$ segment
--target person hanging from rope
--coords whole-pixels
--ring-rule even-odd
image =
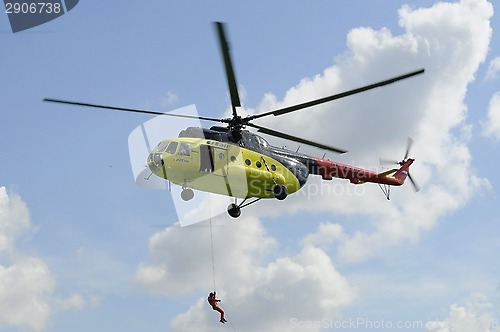
[[[209,294],[208,299],[207,299],[209,304],[212,306],[212,309],[218,311],[220,314],[220,322],[222,323],[226,323],[227,321],[224,317],[224,313],[223,309],[218,306],[218,302],[221,302],[221,300],[216,298],[216,293],[214,290],[214,292]]]

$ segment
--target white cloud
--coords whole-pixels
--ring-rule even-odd
[[[29,212],[25,204],[18,195],[8,195],[5,187],[0,187],[0,251],[5,251],[12,252],[15,240],[23,233],[32,230],[32,226],[30,222]]]
[[[490,100],[488,111],[488,117],[487,121],[483,126],[483,134],[486,136],[498,141],[500,138],[500,91],[494,94]]]
[[[495,58],[490,62],[486,75],[486,79],[488,80],[492,80],[494,79],[498,76],[498,72],[500,72],[500,56]]]
[[[65,310],[70,309],[78,309],[80,310],[84,308],[86,304],[86,302],[84,298],[81,294],[76,293],[74,294],[73,294],[69,297],[65,299],[61,299],[58,301],[58,305],[61,309]]]
[[[224,227],[213,226],[214,235],[216,286],[229,320],[237,324],[239,331],[271,330],[290,331],[290,319],[313,320],[340,314],[341,309],[349,305],[354,298],[355,292],[344,277],[336,270],[329,256],[321,249],[313,245],[311,240],[304,241],[304,245],[296,255],[276,258],[272,257],[277,241],[265,233],[260,223],[254,218],[244,216],[237,222]],[[180,229],[171,227],[166,230],[153,236],[150,240],[150,249],[153,263],[140,265],[137,270],[137,280],[140,285],[154,292],[169,295],[200,289],[207,293],[212,287],[212,271],[210,249],[210,229],[197,227]],[[202,298],[186,312],[174,318],[171,324],[171,331],[186,331],[195,324],[198,331],[210,331],[219,324],[217,313],[213,312],[204,299]],[[229,223],[228,217],[220,222]],[[267,319],[255,319],[263,316]]]
[[[0,251],[6,252],[8,259],[12,262],[9,266],[0,265],[0,324],[14,326],[19,328],[40,331],[48,327],[51,310],[50,302],[55,285],[55,280],[50,270],[45,262],[39,258],[23,256],[15,251],[15,242],[23,233],[32,230],[28,209],[25,204],[17,194],[8,195],[5,187],[0,187],[0,234],[1,244]]]
[[[321,223],[317,232],[309,234],[306,236],[303,242],[306,245],[318,246],[328,244],[332,241],[337,240],[342,238],[343,234],[343,230],[342,226],[338,224],[326,223]]]
[[[350,31],[347,38],[348,51],[337,59],[336,64],[328,68],[320,75],[305,79],[289,90],[282,101],[271,95],[266,96],[261,112],[322,97],[374,82],[422,67],[426,69],[426,74],[399,83],[310,109],[279,117],[266,118],[264,125],[304,137],[350,149],[349,154],[333,157],[338,160],[359,165],[377,165],[379,156],[402,158],[407,135],[413,137],[415,144],[410,156],[416,159],[411,172],[423,189],[417,194],[412,193],[410,185],[393,190],[391,201],[387,203],[374,185],[368,185],[363,193],[351,195],[320,195],[298,199],[289,198],[283,203],[285,211],[326,211],[365,215],[372,218],[375,228],[372,233],[358,232],[342,237],[339,250],[342,258],[349,261],[359,261],[404,241],[417,241],[421,231],[432,229],[442,215],[451,213],[462,207],[475,192],[489,186],[488,180],[479,178],[470,171],[471,158],[468,145],[470,126],[467,122],[467,106],[464,102],[468,85],[473,81],[479,65],[485,60],[492,33],[489,20],[493,14],[492,5],[487,1],[462,0],[456,3],[438,3],[429,8],[414,9],[405,6],[399,10],[400,24],[405,32],[395,36],[387,29],[356,28]],[[345,187],[344,193],[348,193],[350,184],[334,179],[329,185]],[[304,190],[311,185],[320,186],[317,179],[310,178]]]
[[[204,290],[212,288],[212,264],[210,230],[206,221],[196,226],[180,228],[174,226],[152,236],[149,241],[151,263],[141,263],[137,270],[136,278],[138,285],[142,286],[155,293],[169,294],[184,293],[196,289]],[[216,260],[217,274],[216,278],[221,284],[225,284],[233,279],[249,282],[250,270],[256,267],[258,257],[268,252],[276,243],[275,239],[267,236],[265,230],[256,219],[249,217],[238,223],[231,223],[224,214],[220,219],[213,220],[214,256]]]
[[[7,267],[0,266],[0,322],[10,325],[22,328],[29,328],[36,331],[43,330],[48,325],[51,312],[50,301],[54,286],[54,279],[48,267],[42,260],[35,258],[25,258]]]
[[[100,297],[94,296],[86,297],[79,293],[75,293],[70,296],[66,298],[60,299],[55,300],[54,306],[59,310],[63,311],[68,310],[83,310],[87,308],[94,308],[100,305],[101,301]]]
[[[178,102],[178,96],[171,91],[169,91],[171,90],[167,91],[167,95],[162,99],[161,106],[163,107],[168,106],[174,104]]]
[[[293,331],[299,326],[298,322],[313,321],[319,321],[325,317],[339,317],[342,309],[350,305],[355,296],[355,292],[344,277],[336,270],[327,254],[320,249],[310,246],[305,246],[296,256],[279,258],[255,273],[255,280],[251,285],[234,287],[230,287],[220,295],[223,300],[222,307],[226,309],[227,318],[236,326],[238,331]],[[217,316],[206,303],[206,300],[202,298],[185,313],[174,318],[171,324],[171,331],[186,331],[194,324],[207,327],[199,331],[211,331],[213,327],[219,325]],[[307,331],[320,331],[318,327]]]
[[[459,332],[465,332],[486,331],[491,332],[500,330],[498,318],[495,316],[492,303],[488,302],[487,297],[481,293],[474,293],[466,300],[450,305],[448,315],[446,318],[440,320],[438,319],[430,321],[426,324],[427,331],[446,332],[454,331]]]
[[[5,326],[13,327],[23,330],[44,331],[50,326],[50,320],[56,311],[60,311],[72,309],[82,309],[99,305],[99,299],[93,296],[86,298],[80,294],[76,293],[65,299],[59,299],[53,295],[56,285],[56,279],[46,262],[40,258],[22,253],[16,244],[23,235],[32,233],[35,229],[30,220],[28,208],[20,196],[14,193],[8,193],[5,187],[0,187],[0,253],[3,259],[0,269],[0,327]]]

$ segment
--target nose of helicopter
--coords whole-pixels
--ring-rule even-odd
[[[158,172],[163,166],[164,164],[163,158],[161,153],[157,153],[153,152],[149,154],[147,161],[148,168],[154,173]]]

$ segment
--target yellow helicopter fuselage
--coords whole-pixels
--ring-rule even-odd
[[[200,138],[181,137],[161,141],[148,157],[148,167],[156,175],[180,186],[218,194],[241,198],[276,198],[273,189],[277,184],[285,186],[289,194],[296,192],[301,186],[298,179],[290,170],[277,160],[269,156],[235,144]]]

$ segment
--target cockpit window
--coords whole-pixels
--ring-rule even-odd
[[[168,142],[164,141],[162,143],[161,141],[158,145],[158,146],[152,151],[157,153],[159,152],[163,152],[167,146]]]
[[[178,155],[183,156],[190,156],[190,144],[188,143],[182,142],[180,145],[179,152],[178,150]]]
[[[178,142],[170,142],[170,143],[167,148],[166,152],[170,154],[174,154],[176,151],[178,144]]]

